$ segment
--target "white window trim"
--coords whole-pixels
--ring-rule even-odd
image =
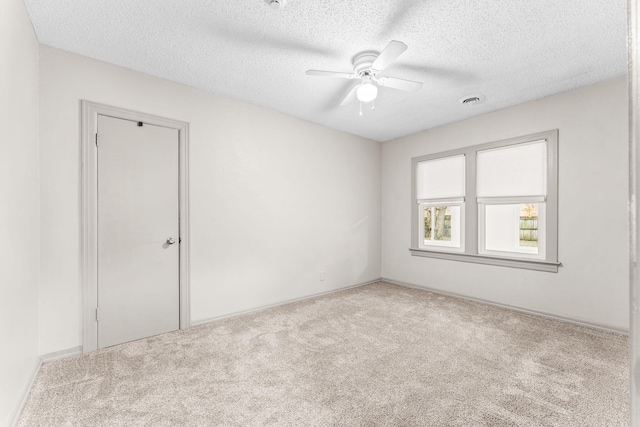
[[[560,265],[558,258],[558,129],[550,131],[438,153],[413,158],[411,172],[412,190],[411,213],[412,217],[410,253],[415,256],[434,258],[551,272],[557,272]],[[544,232],[545,252],[544,259],[533,259],[511,253],[507,255],[500,253],[479,253],[479,225],[480,203],[510,203],[521,197],[489,198],[477,199],[476,194],[476,154],[480,151],[537,141],[547,141],[547,195],[540,200],[541,196],[531,196],[535,199],[526,198],[530,202],[537,200],[544,201],[546,213]],[[444,250],[440,246],[421,247],[419,241],[419,209],[416,209],[416,203],[429,203],[433,201],[417,200],[416,168],[418,163],[457,155],[465,155],[465,198],[462,204],[464,210],[461,243],[465,250],[456,252]]]

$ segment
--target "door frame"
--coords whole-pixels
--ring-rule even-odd
[[[80,171],[81,177],[80,200],[80,247],[80,263],[83,298],[83,315],[82,352],[86,353],[97,349],[98,333],[96,315],[98,291],[97,260],[97,148],[96,141],[98,115],[102,115],[154,125],[178,130],[179,146],[179,229],[180,233],[179,258],[179,328],[184,329],[190,327],[189,236],[189,210],[188,155],[189,123],[84,100],[81,100],[81,124]]]
[[[628,200],[629,228],[629,310],[630,317],[629,338],[630,405],[630,427],[640,427],[640,271],[638,265],[638,255],[640,251],[640,233],[638,203],[640,196],[640,174],[638,170],[638,161],[640,157],[640,37],[640,0],[627,0],[628,22],[628,90],[629,112],[629,196]]]

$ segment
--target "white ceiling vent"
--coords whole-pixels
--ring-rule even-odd
[[[460,98],[460,103],[464,105],[475,105],[484,102],[486,96],[478,94],[477,95],[467,96],[461,99]]]
[[[524,103],[627,74],[627,0],[452,1],[400,0],[251,0],[136,1],[23,0],[41,44],[77,54],[283,113],[328,127],[378,141],[387,141],[517,104]],[[373,67],[380,71],[370,79],[379,90],[375,99],[377,114],[361,119],[356,89],[353,102],[338,108],[348,92],[365,81],[360,75]],[[396,61],[373,65],[385,45],[395,39],[411,46]],[[338,72],[345,79],[313,79],[303,74],[314,67]],[[360,97],[366,100],[374,96],[375,89],[366,83]],[[481,103],[461,102],[477,93],[486,94]],[[403,44],[393,43],[390,52],[400,53]],[[375,52],[354,62],[354,55]],[[148,7],[159,2],[163,7]]]
[[[264,0],[266,4],[267,4],[273,9],[279,9],[285,6],[287,0]]]

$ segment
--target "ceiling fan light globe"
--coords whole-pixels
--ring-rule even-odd
[[[357,97],[359,101],[364,102],[370,102],[374,100],[377,96],[378,92],[378,88],[374,84],[370,83],[363,83],[357,90]]]

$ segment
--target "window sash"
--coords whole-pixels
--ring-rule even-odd
[[[417,200],[417,204],[433,205],[433,206],[437,205],[441,205],[460,204],[464,202],[466,198],[462,197],[457,197],[455,198],[430,199],[421,199]]]
[[[463,199],[457,198],[455,202],[447,201],[443,201],[443,199],[438,199],[427,201],[421,201],[417,207],[419,221],[418,228],[418,247],[422,249],[442,251],[453,252],[464,252],[465,243],[464,223],[465,225],[465,205]],[[424,234],[425,234],[424,223],[424,209],[427,208],[443,207],[441,206],[459,207],[460,211],[459,218],[459,246],[435,240],[431,240],[430,243],[425,243]]]
[[[478,254],[513,258],[520,259],[535,259],[542,260],[546,259],[546,203],[536,198],[512,197],[513,203],[504,203],[506,198],[499,198],[502,200],[495,200],[494,203],[482,203],[478,202]],[[520,205],[528,203],[538,203],[538,208],[537,227],[538,233],[538,253],[531,253],[525,249],[517,250],[515,246],[513,251],[506,250],[486,249],[487,240],[486,229],[486,210],[487,206]],[[519,239],[519,228],[517,233]]]
[[[546,196],[519,196],[517,197],[493,197],[477,198],[476,200],[478,204],[490,204],[494,205],[505,204],[512,204],[535,203],[546,203]]]

